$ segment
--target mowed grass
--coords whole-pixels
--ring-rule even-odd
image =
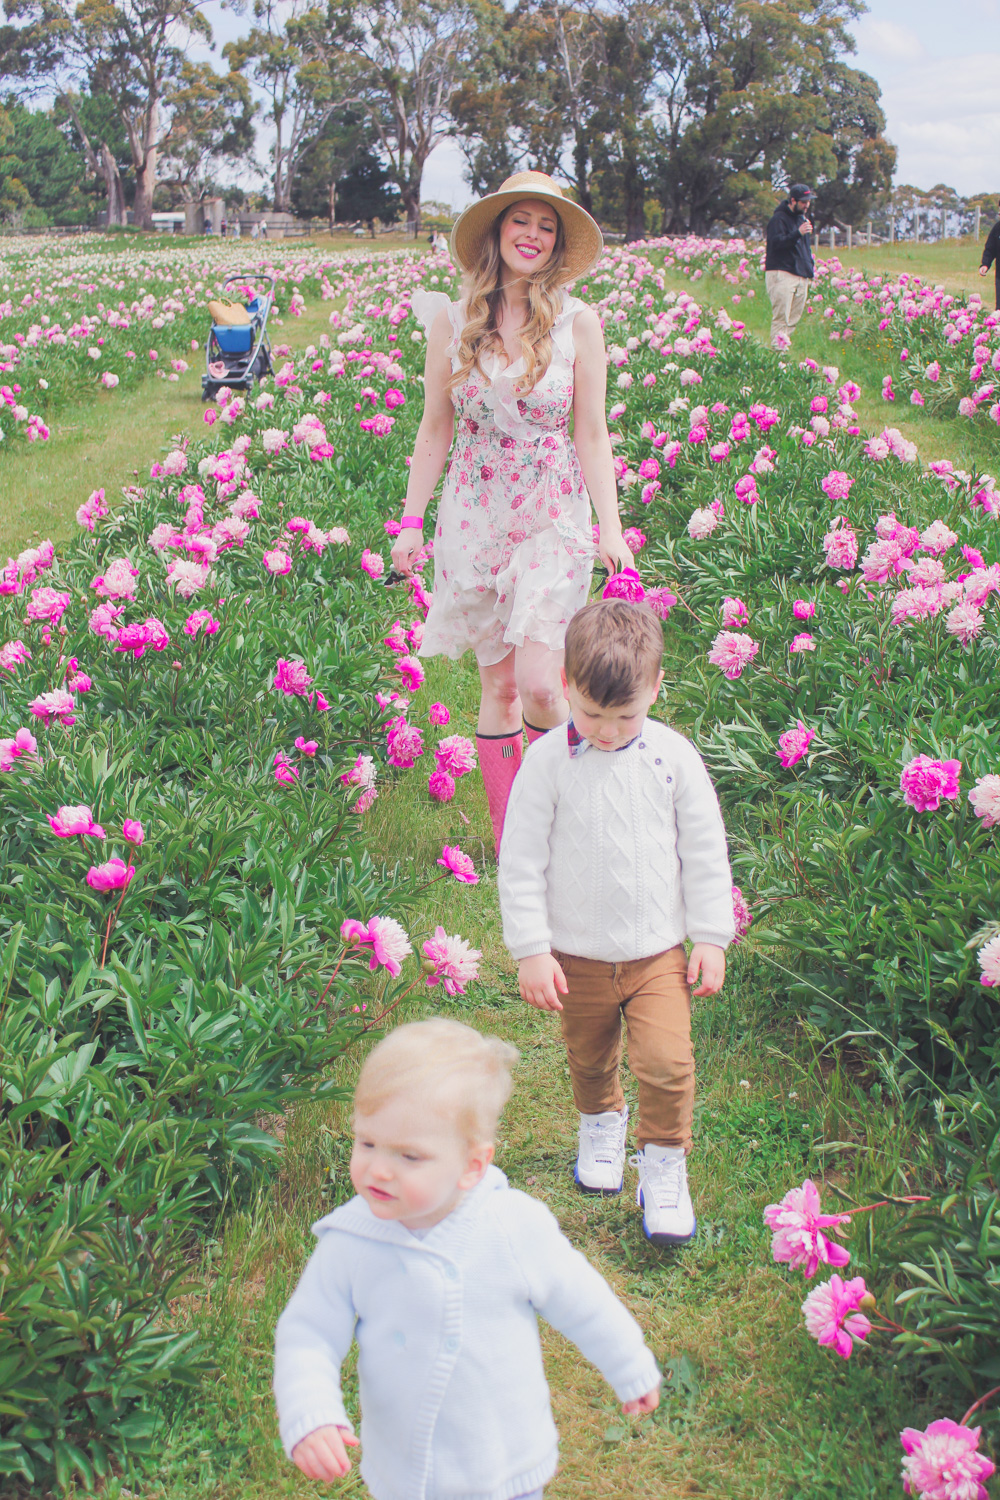
[[[672,1254],[651,1249],[642,1234],[631,1169],[620,1199],[599,1200],[578,1195],[572,1181],[577,1124],[557,1019],[523,1006],[502,940],[493,860],[485,857],[488,820],[479,776],[463,779],[454,803],[438,808],[425,800],[419,770],[384,789],[367,822],[369,847],[433,875],[442,843],[458,843],[476,858],[483,878],[472,888],[444,878],[431,885],[408,927],[415,942],[439,922],[483,951],[482,978],[463,1000],[447,1003],[439,990],[420,991],[405,1016],[446,1013],[513,1042],[522,1054],[498,1144],[498,1163],[515,1185],[548,1203],[571,1239],[605,1275],[639,1320],[668,1377],[660,1413],[644,1421],[624,1420],[610,1388],[559,1334],[543,1328],[543,1345],[562,1450],[560,1471],[546,1492],[550,1500],[622,1500],[642,1495],[748,1500],[878,1500],[898,1492],[899,1429],[932,1415],[886,1357],[863,1349],[848,1364],[816,1348],[803,1330],[799,1305],[809,1285],[772,1264],[761,1209],[810,1173],[860,1199],[912,1180],[912,1140],[897,1106],[869,1071],[847,1072],[813,1050],[803,1030],[774,1022],[774,974],[749,947],[735,954],[724,993],[694,1006],[699,1085],[692,1183],[700,1225],[695,1244]],[[269,1386],[274,1323],[312,1247],[309,1224],[349,1196],[349,1114],[342,1104],[303,1109],[286,1120],[280,1180],[228,1220],[206,1268],[212,1290],[181,1312],[201,1332],[218,1365],[217,1377],[179,1406],[165,1438],[158,1480],[141,1491],[146,1500],[269,1500],[273,1496],[306,1497],[330,1492],[304,1479],[280,1454]],[[452,705],[454,732],[473,734],[478,680],[469,665],[432,662],[424,693]],[[356,1500],[368,1493],[356,1473],[335,1492]],[[359,1054],[344,1061],[337,1081],[350,1084]],[[351,1360],[345,1375],[353,1409],[356,1388]]]

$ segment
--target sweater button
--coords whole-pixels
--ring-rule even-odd
[[[645,743],[645,742],[640,741],[639,744],[638,748],[641,750],[646,748]]]
[[[662,765],[662,760],[661,758],[657,758],[654,763],[658,766]]]
[[[455,1266],[450,1264],[445,1266],[445,1277],[453,1282],[457,1277],[458,1273]]]
[[[453,1353],[457,1351],[459,1346],[459,1340],[455,1336],[451,1336],[445,1340],[445,1348],[448,1353]]]

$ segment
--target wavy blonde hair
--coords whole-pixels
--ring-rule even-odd
[[[454,389],[475,369],[485,376],[481,361],[482,356],[491,351],[503,355],[505,351],[499,331],[499,318],[502,305],[500,238],[503,221],[519,207],[516,202],[498,216],[483,244],[479,259],[467,272],[464,289],[466,317],[457,345],[458,367],[450,378],[449,389]],[[525,393],[532,391],[547,371],[552,359],[551,329],[562,309],[564,278],[565,234],[561,218],[556,212],[557,232],[551,257],[537,274],[528,278],[528,319],[519,331],[526,371],[517,389]]]

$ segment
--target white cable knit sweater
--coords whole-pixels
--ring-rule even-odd
[[[565,726],[551,731],[529,748],[512,788],[505,819],[498,870],[505,942],[514,960],[554,950],[608,962],[624,962],[663,952],[688,939],[725,948],[734,936],[732,885],[724,828],[716,795],[702,759],[686,737],[649,718],[636,741],[624,749],[609,753],[592,747],[571,758]]]
[[[358,1339],[361,1404],[362,1476],[374,1500],[514,1500],[541,1488],[557,1468],[558,1436],[552,1419],[537,1330],[538,1314],[563,1333],[599,1368],[622,1402],[636,1399],[659,1385],[660,1374],[639,1327],[597,1271],[567,1242],[549,1209],[520,1191],[510,1190],[503,1173],[493,1166],[455,1211],[419,1238],[397,1223],[378,1220],[358,1197],[312,1226],[319,1241],[277,1326],[274,1382],[282,1442],[288,1456],[305,1435],[326,1423],[350,1427],[341,1395],[340,1368],[353,1338]]]

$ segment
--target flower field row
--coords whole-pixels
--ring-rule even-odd
[[[410,932],[406,916],[419,878],[475,880],[468,856],[446,845],[437,869],[408,878],[364,853],[362,820],[384,775],[404,774],[433,802],[459,797],[475,751],[450,725],[448,705],[428,702],[419,650],[433,552],[408,586],[381,588],[419,410],[423,344],[408,298],[417,285],[453,286],[448,258],[402,254],[339,267],[320,286],[337,303],[326,335],[249,399],[222,392],[197,441],[174,447],[114,514],[101,491],[80,499],[81,539],[61,558],[44,545],[10,560],[0,582],[0,789],[6,813],[1,873],[5,1056],[20,1060],[5,1090],[4,1228],[13,1265],[0,1350],[19,1395],[0,1447],[7,1473],[91,1476],[114,1459],[148,1450],[156,1386],[195,1373],[201,1354],[171,1330],[165,1307],[184,1282],[187,1251],[220,1195],[233,1195],[274,1151],[259,1116],[329,1084],[330,1065],[362,1027],[386,1015],[424,978],[456,995],[475,977],[477,953],[458,935]],[[832,367],[782,365],[746,338],[740,321],[668,289],[665,271],[722,254],[704,243],[610,251],[592,281],[611,353],[611,421],[622,506],[649,599],[665,621],[671,717],[698,738],[728,810],[735,867],[753,912],[756,943],[793,967],[777,1008],[884,1051],[911,1084],[951,1091],[940,1121],[959,1212],[919,1211],[910,1255],[929,1264],[891,1336],[981,1390],[998,1318],[990,1309],[996,1134],[970,1124],[996,1071],[997,896],[996,599],[1000,584],[993,481],[930,467],[894,429],[866,438],[854,411],[859,392]],[[806,1326],[842,1353],[861,1328],[854,1282],[811,1303]],[[946,1247],[967,1299],[956,1317],[954,1287],[926,1247]],[[723,273],[748,289],[757,267],[736,247]]]

